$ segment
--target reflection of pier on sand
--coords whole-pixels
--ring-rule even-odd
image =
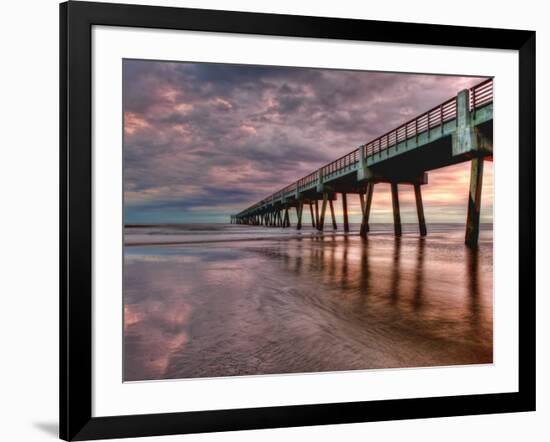
[[[458,230],[454,232],[433,233],[429,241],[415,236],[374,235],[365,240],[357,236],[324,235],[279,241],[253,241],[221,246],[169,248],[170,256],[158,262],[149,256],[159,251],[145,251],[126,261],[127,289],[125,313],[133,322],[126,330],[126,376],[127,380],[348,370],[356,369],[456,365],[492,362],[492,241],[482,238],[479,249],[465,248]],[[171,337],[182,333],[186,338],[160,350]],[[163,360],[160,366],[147,361],[147,353]]]
[[[386,303],[396,309],[383,309],[409,321],[414,322],[427,333],[434,333],[426,322],[431,320],[444,322],[447,327],[453,327],[469,333],[472,339],[478,332],[477,327],[483,306],[480,302],[487,301],[490,305],[491,297],[490,285],[486,300],[479,279],[479,251],[463,248],[465,259],[461,262],[442,263],[436,260],[433,265],[443,272],[445,265],[463,267],[457,272],[453,271],[452,275],[461,277],[454,281],[456,288],[449,287],[453,280],[447,280],[441,273],[428,277],[428,287],[425,287],[425,270],[426,240],[422,238],[413,238],[377,239],[362,241],[363,247],[359,247],[358,241],[355,237],[329,236],[297,240],[296,255],[288,254],[285,245],[281,245],[281,262],[298,277],[306,277],[316,272],[322,283],[341,291],[341,300],[352,300],[357,308],[356,313],[373,314]],[[388,252],[386,256],[375,255],[382,247]],[[462,292],[462,298],[455,299],[455,292]],[[365,307],[370,304],[373,312],[366,312]],[[312,242],[311,247],[303,247],[304,242]],[[463,318],[468,318],[467,324],[460,323]],[[369,296],[375,297],[369,304]],[[436,295],[443,299],[431,299]],[[273,258],[273,249],[268,254]],[[307,267],[307,273],[302,270]]]

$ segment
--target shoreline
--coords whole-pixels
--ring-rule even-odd
[[[204,244],[230,243],[239,242],[286,241],[299,239],[346,238],[360,238],[360,231],[345,232],[341,231],[328,231],[322,232],[313,230],[309,231],[306,230],[301,233],[292,233],[286,234],[282,232],[276,232],[269,236],[257,236],[259,237],[248,236],[237,238],[223,238],[190,240],[176,240],[172,239],[164,241],[157,239],[153,241],[124,241],[124,247],[137,247],[180,246]],[[373,237],[390,236],[395,239],[393,231],[387,230],[369,231],[369,236]],[[414,230],[403,232],[401,237],[396,238],[409,238],[416,237],[419,239],[429,240],[429,235],[426,237],[422,237]],[[445,230],[439,230],[435,229],[430,233],[435,234],[445,233]],[[176,236],[176,234],[169,236]]]

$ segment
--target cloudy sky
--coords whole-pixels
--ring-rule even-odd
[[[329,70],[319,69],[125,60],[123,70],[125,220],[127,224],[142,223],[228,222],[230,214],[236,213],[288,184],[449,98],[462,89],[477,84],[482,78]],[[427,222],[465,222],[470,165],[462,164],[431,172],[428,185],[422,188]],[[380,184],[374,189],[372,222],[391,222],[391,200],[388,186]],[[492,163],[486,163],[483,192],[482,221],[492,221]],[[403,222],[415,222],[414,193],[408,186],[400,186]],[[351,196],[352,221],[359,221],[359,205]]]

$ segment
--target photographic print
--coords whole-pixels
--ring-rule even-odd
[[[123,351],[124,381],[135,381],[488,364],[493,363],[493,91],[492,78],[452,75],[127,59],[123,63],[124,330]]]

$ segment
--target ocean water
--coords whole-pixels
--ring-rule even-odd
[[[482,225],[479,248],[473,251],[464,246],[464,225],[428,224],[428,236],[420,239],[416,225],[404,225],[404,236],[394,239],[392,225],[372,224],[368,239],[359,238],[356,224],[349,235],[329,229],[323,235],[307,226],[301,230],[239,225],[188,224],[184,225],[127,227],[125,232],[124,295],[124,377],[125,381],[418,367],[492,363],[493,358],[492,225]]]

